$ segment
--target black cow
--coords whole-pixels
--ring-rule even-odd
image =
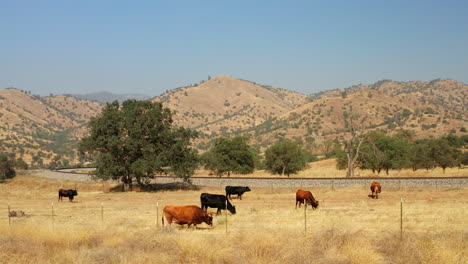
[[[63,196],[64,197],[68,197],[70,202],[72,202],[74,198],[74,196],[77,196],[78,194],[77,190],[69,189],[70,190],[59,189],[58,194],[58,201],[62,201]]]
[[[207,193],[203,193],[200,195],[201,207],[205,211],[209,208],[207,207],[213,208],[217,208],[217,214],[219,214],[222,210],[226,210],[226,202],[227,204],[227,210],[231,211],[231,215],[236,213],[236,208],[229,201],[224,195],[211,194]]]
[[[237,198],[242,199],[242,194],[243,196],[244,192],[252,191],[251,190],[248,186],[242,187],[244,186],[226,186],[225,188],[226,194],[226,198],[227,196],[230,200],[231,198],[231,194],[237,194]]]

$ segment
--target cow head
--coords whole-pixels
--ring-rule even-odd
[[[236,214],[236,210],[235,206],[233,206],[230,204],[228,204],[228,208],[227,208],[231,213],[232,214]]]
[[[319,204],[319,201],[317,200],[313,201],[312,201],[311,205],[313,209],[314,209],[318,208]]]
[[[73,190],[71,190],[71,194],[74,196],[77,196],[78,194],[77,189]]]
[[[247,186],[244,187],[246,192],[251,191],[251,189]]]
[[[211,226],[213,225],[213,213],[206,213],[206,218],[205,216],[204,222]]]

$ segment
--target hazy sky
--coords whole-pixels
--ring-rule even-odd
[[[347,87],[359,83],[373,83],[382,79],[427,81],[438,78],[448,78],[468,83],[468,1],[374,1],[236,1],[104,1],[100,0],[84,1],[61,0],[57,1],[0,1],[0,88],[15,87],[37,94],[85,93],[105,90],[116,93],[142,93],[154,96],[173,88],[198,82],[210,76],[227,75],[297,91],[307,94],[330,89]]]

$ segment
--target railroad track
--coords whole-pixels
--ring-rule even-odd
[[[222,187],[228,185],[235,185],[257,187],[323,187],[328,186],[337,188],[355,185],[361,185],[365,186],[369,184],[373,181],[378,181],[382,184],[388,187],[445,187],[463,187],[468,186],[468,176],[460,177],[377,177],[355,178],[296,178],[264,177],[260,178],[250,177],[190,177],[193,184],[204,186]],[[86,181],[92,180],[87,174],[71,172],[78,169],[66,169],[68,170],[50,171],[47,174],[47,178],[51,178],[67,180]],[[159,176],[154,178],[154,183],[172,183],[182,181],[179,177]],[[37,176],[45,176],[43,173]]]

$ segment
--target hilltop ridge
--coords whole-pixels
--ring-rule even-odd
[[[244,135],[251,137],[251,143],[261,150],[279,140],[286,138],[294,140],[311,150],[320,151],[321,145],[325,140],[338,138],[347,136],[343,121],[343,112],[351,106],[357,114],[368,117],[367,130],[379,129],[391,135],[402,129],[413,131],[415,138],[437,137],[451,133],[459,135],[466,133],[467,123],[467,106],[468,86],[460,81],[438,79],[426,82],[419,81],[401,82],[385,80],[369,85],[359,84],[348,88],[326,91],[311,95],[306,95],[287,90],[223,75],[211,78],[196,85],[176,88],[150,100],[162,103],[174,112],[174,124],[191,128],[199,132],[200,136],[194,143],[199,150],[207,150],[213,140],[221,136]],[[78,157],[76,145],[79,139],[88,133],[86,125],[90,118],[99,114],[104,104],[94,101],[79,99],[66,95],[42,97],[21,90],[8,88],[0,91],[0,151],[14,153],[29,162],[48,162],[58,155],[66,157],[70,160],[76,161]]]

